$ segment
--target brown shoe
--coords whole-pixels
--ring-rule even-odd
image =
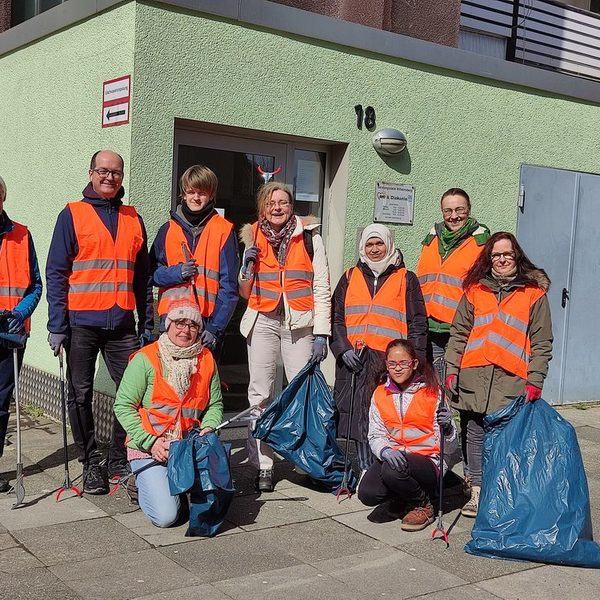
[[[434,510],[432,505],[430,502],[426,502],[423,506],[417,506],[407,514],[402,520],[401,525],[401,529],[405,531],[419,531],[425,528],[434,521]]]

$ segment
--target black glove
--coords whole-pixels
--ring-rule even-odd
[[[381,458],[392,468],[398,471],[405,471],[408,465],[406,457],[403,451],[386,447],[381,453]]]
[[[68,339],[68,335],[61,333],[49,333],[48,337],[48,341],[51,348],[54,354],[54,356],[58,356],[62,347],[65,345]]]
[[[197,274],[197,265],[194,259],[188,261],[181,264],[181,277],[186,280],[191,278]]]
[[[360,358],[354,349],[350,349],[343,353],[341,358],[347,368],[356,373],[357,373],[361,370],[363,366]]]
[[[257,246],[252,246],[245,249],[243,255],[241,272],[243,277],[247,276],[250,270],[250,265],[255,265],[258,257],[259,249]]]
[[[436,417],[438,425],[443,435],[448,435],[453,431],[452,422],[452,413],[445,401],[441,401],[438,405],[436,412]]]

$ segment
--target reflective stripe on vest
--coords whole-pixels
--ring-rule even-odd
[[[13,229],[3,235],[0,247],[0,310],[12,310],[24,297],[31,284],[31,272],[28,229],[25,225],[13,221]],[[26,332],[30,332],[30,319],[26,319],[24,324]]]
[[[392,273],[385,281],[372,299],[363,274],[360,269],[355,267],[349,270],[346,274],[348,278],[348,286],[345,299],[345,322],[348,339],[353,346],[360,340],[373,349],[384,351],[390,341],[399,338],[407,339],[408,331],[406,312],[406,269],[402,268]]]
[[[107,310],[116,305],[125,310],[135,310],[135,297],[133,288],[134,270],[136,257],[143,244],[143,233],[135,208],[130,206],[119,206],[118,211],[117,235],[114,241],[111,234],[92,205],[82,200],[66,205],[71,213],[78,246],[78,253],[74,259],[69,279],[68,310]]]
[[[181,399],[163,376],[163,367],[158,354],[158,343],[156,342],[145,347],[139,351],[145,355],[153,368],[154,378],[152,389],[152,394],[149,407],[140,407],[139,412],[144,430],[153,435],[159,436],[163,433],[173,429],[179,421],[182,434],[197,426],[201,426],[201,419],[210,399],[210,387],[215,368],[214,361],[210,352],[204,349],[199,353],[195,372],[192,376],[189,389]]]
[[[405,449],[413,453],[428,456],[439,455],[439,448],[434,429],[435,412],[437,407],[438,397],[436,392],[423,387],[416,391],[404,415],[399,414],[394,403],[394,395],[383,384],[375,389],[373,399],[394,448]]]
[[[271,245],[267,242],[266,238],[255,222],[252,227],[259,252],[251,291],[248,302],[249,307],[260,312],[270,312],[276,309],[283,293],[291,309],[298,311],[309,311],[314,309],[313,281],[314,277],[314,269],[304,243],[303,235],[294,235],[289,241],[284,266],[280,265]]]
[[[439,252],[439,240],[437,235],[428,245],[424,245],[419,260],[416,271],[425,301],[428,316],[445,323],[452,323],[459,302],[463,293],[462,285],[467,272],[481,253],[483,246],[478,246],[474,237],[470,236],[443,261]]]
[[[498,304],[496,294],[481,284],[477,284],[465,292],[468,301],[473,305],[474,315],[474,324],[468,339],[461,361],[461,368],[484,366],[493,364],[523,379],[527,379],[530,357],[529,320],[532,306],[544,295],[545,291],[532,285],[515,289]]]
[[[195,302],[197,297],[200,311],[203,317],[208,317],[213,313],[219,289],[220,275],[220,254],[231,233],[233,227],[232,223],[215,213],[208,221],[203,229],[193,253],[193,256],[198,264],[197,273],[193,278],[181,284],[166,288],[162,287],[159,290],[158,312],[161,317],[166,315],[170,304],[173,300],[186,299]],[[165,237],[165,255],[168,266],[173,266],[186,261],[182,245],[189,246],[183,229],[175,220],[171,219]],[[196,291],[194,295],[194,286]]]

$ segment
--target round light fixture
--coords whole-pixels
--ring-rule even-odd
[[[373,136],[372,144],[377,153],[382,156],[393,156],[402,152],[407,147],[407,139],[403,133],[395,129],[382,129]]]

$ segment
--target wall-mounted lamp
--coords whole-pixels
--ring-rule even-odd
[[[407,147],[407,139],[403,133],[395,129],[382,129],[373,136],[372,144],[377,153],[382,156],[393,156],[402,152]]]

